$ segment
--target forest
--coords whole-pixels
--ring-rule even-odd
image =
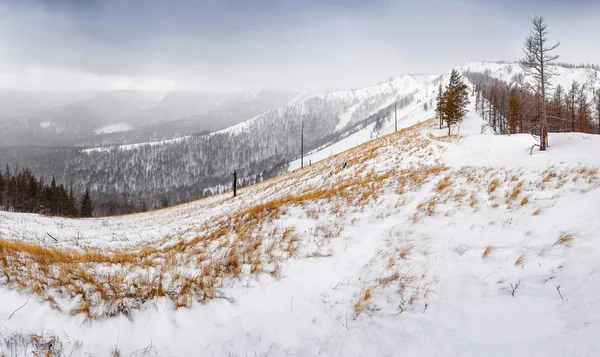
[[[67,189],[64,185],[56,183],[54,176],[49,184],[44,182],[43,178],[36,178],[28,168],[17,169],[12,173],[8,164],[4,172],[0,171],[0,209],[3,210],[16,212],[37,213],[56,216],[77,217],[92,217],[93,204],[88,190],[82,196],[81,201],[77,201],[72,188]]]
[[[475,106],[477,111],[489,124],[493,131],[499,134],[529,133],[535,135],[540,135],[542,113],[542,108],[540,96],[526,87],[522,74],[516,74],[509,83],[495,78],[489,71],[483,72],[471,72],[467,71],[462,74],[474,84],[472,93],[475,97]],[[571,132],[600,133],[599,121],[600,115],[600,91],[590,83],[595,83],[594,77],[583,83],[574,80],[568,88],[563,88],[561,84],[556,85],[546,99],[546,103],[549,132]],[[597,66],[590,65],[575,66],[571,65],[563,68],[588,68],[593,69]],[[560,68],[563,64],[554,64]]]

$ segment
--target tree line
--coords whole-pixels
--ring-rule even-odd
[[[532,29],[524,44],[523,50],[525,55],[518,65],[524,72],[515,74],[509,83],[493,77],[489,70],[483,73],[469,72],[463,73],[472,83],[476,83],[473,89],[476,110],[497,134],[529,133],[538,136],[540,150],[545,150],[548,144],[547,132],[573,132],[600,133],[600,93],[595,84],[600,82],[596,72],[592,72],[586,83],[580,83],[574,80],[567,89],[559,84],[553,88],[550,84],[550,80],[555,74],[554,67],[598,70],[599,66],[590,64],[574,65],[557,62],[558,56],[552,53],[560,44],[548,45],[547,26],[543,18],[536,16],[532,21]]]
[[[494,78],[487,74],[471,72],[465,72],[464,76],[476,84],[473,89],[475,98],[476,111],[490,126],[497,134],[529,133],[539,135],[542,121],[542,109],[540,96],[526,89],[518,83],[508,83]],[[586,83],[580,83],[574,80],[567,90],[558,84],[554,89],[553,93],[546,98],[547,126],[549,132],[573,132],[600,133],[600,127],[598,119],[600,118],[600,91],[594,89]]]
[[[29,168],[15,169],[13,174],[7,164],[4,172],[0,171],[0,210],[29,213],[38,213],[56,216],[77,217],[92,217],[93,205],[89,190],[86,190],[79,201],[76,198],[72,188],[68,189],[63,184],[57,184],[54,176],[50,183],[46,183],[43,178],[37,178]]]

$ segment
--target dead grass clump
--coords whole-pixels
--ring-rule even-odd
[[[522,206],[526,205],[529,201],[529,199],[530,195],[526,195],[528,196],[523,197],[520,203],[520,206]]]
[[[400,249],[399,256],[401,259],[406,260],[407,258],[410,254],[413,248],[413,246],[411,245],[406,245]]]
[[[355,314],[357,315],[365,311],[369,304],[369,300],[371,299],[372,295],[372,288],[370,287],[364,290],[359,299],[355,304],[354,306]]]
[[[515,265],[523,265],[525,261],[525,255],[520,255],[515,262]]]
[[[535,209],[533,213],[534,216],[536,216],[540,214],[541,212],[542,214],[542,209],[543,208],[539,207]]]
[[[482,254],[482,258],[485,259],[489,258],[488,257],[495,248],[491,246],[487,246]]]
[[[436,192],[440,193],[441,192],[448,187],[451,186],[450,178],[451,177],[447,176],[443,178],[445,179],[440,180],[436,186]]]
[[[562,245],[568,247],[570,247],[575,237],[575,235],[571,233],[564,232],[560,234],[560,235],[556,242],[553,244],[554,246],[558,245]]]
[[[472,196],[469,201],[469,205],[472,207],[475,207],[476,206],[478,202],[476,197]]]
[[[435,212],[436,202],[435,200],[431,200],[427,206],[427,214],[428,216],[432,216]]]
[[[498,179],[495,178],[489,183],[488,188],[488,194],[490,194],[494,192],[496,190],[500,183]]]
[[[524,181],[520,181],[513,189],[511,193],[509,195],[507,192],[506,203],[508,204],[516,199],[520,194],[522,190],[523,182]]]
[[[378,284],[383,287],[385,287],[392,283],[393,282],[397,281],[400,277],[401,276],[397,273],[395,273],[389,276],[378,278]]]
[[[544,178],[543,178],[542,182],[545,183],[549,182],[552,178],[556,176],[556,172],[555,174],[553,171],[548,171]]]

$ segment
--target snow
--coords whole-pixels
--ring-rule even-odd
[[[162,102],[165,98],[168,93],[164,93],[160,95],[159,95],[155,100],[149,103],[144,105],[137,110],[141,111],[146,111],[150,110],[154,108]]]
[[[132,144],[118,145],[114,145],[104,146],[92,148],[82,149],[81,152],[86,153],[97,152],[101,152],[115,150],[130,150],[148,145],[152,146],[161,145],[166,145],[171,143],[175,143],[183,141],[191,136],[183,136],[181,137],[164,140],[149,142],[145,142]]]
[[[600,89],[600,81],[596,70],[589,68],[567,68],[554,65],[549,66],[551,74],[549,89],[549,95],[552,95],[552,91],[559,85],[567,92],[574,81],[578,82],[580,86],[585,84],[589,91],[591,97],[592,88]],[[464,71],[483,72],[487,71],[493,77],[504,81],[508,83],[514,83],[514,77],[517,75],[524,75],[524,72],[518,63],[472,62],[474,63],[467,63],[456,68],[461,72]],[[524,79],[526,83],[531,83],[531,79],[530,80],[526,75]]]
[[[329,200],[310,201],[290,206],[274,221],[265,223],[269,227],[294,227],[300,238],[300,255],[282,260],[280,278],[263,273],[255,277],[245,273],[219,288],[225,298],[176,309],[165,297],[146,302],[129,317],[123,315],[84,322],[83,316],[57,312],[30,292],[13,290],[6,285],[0,285],[0,318],[4,323],[0,333],[0,353],[25,355],[21,347],[8,348],[5,340],[20,333],[55,334],[60,338],[65,355],[109,355],[116,345],[123,355],[188,355],[351,356],[366,355],[389,356],[597,356],[600,352],[600,310],[597,305],[600,300],[600,218],[600,177],[592,170],[600,168],[600,136],[574,133],[551,134],[547,152],[529,151],[534,139],[526,135],[494,135],[484,128],[482,119],[472,110],[450,139],[429,120],[434,112],[423,110],[423,102],[434,96],[437,84],[431,83],[415,96],[420,100],[399,111],[398,127],[405,130],[392,136],[389,121],[378,134],[373,125],[304,158],[313,165],[240,190],[238,198],[220,195],[164,210],[135,215],[96,219],[68,219],[0,212],[0,236],[5,239],[25,240],[66,247],[115,247],[125,250],[172,235],[183,241],[202,234],[203,225],[223,213],[308,190],[334,186],[338,179],[367,178],[367,172],[392,174],[364,192],[376,193],[365,203],[347,204],[340,193]],[[442,164],[446,169],[398,193],[404,169],[413,170]],[[317,227],[340,227],[340,232],[327,239]],[[381,282],[396,272],[405,285]],[[563,233],[573,234],[573,240],[564,244],[556,241]],[[77,302],[63,296],[60,301],[67,310]],[[513,202],[510,195],[520,183],[523,190]],[[451,186],[440,189],[439,183],[447,177]],[[363,300],[365,310],[357,314],[356,305]],[[500,182],[498,188],[489,188],[495,178]],[[361,186],[353,186],[350,192],[361,191]],[[59,239],[54,243],[46,233]]]
[[[114,124],[103,127],[94,131],[95,134],[105,134],[121,132],[128,131],[132,129],[131,126],[126,123],[116,123],[118,124]]]

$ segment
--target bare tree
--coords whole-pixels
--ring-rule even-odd
[[[546,150],[548,142],[547,137],[547,131],[546,90],[548,82],[552,75],[548,68],[549,63],[559,58],[559,56],[549,53],[559,46],[558,42],[551,46],[547,46],[547,25],[542,17],[535,16],[532,22],[533,27],[528,37],[526,38],[523,49],[525,56],[520,62],[520,64],[525,73],[534,79],[535,85],[531,86],[534,91],[539,95],[541,102],[541,110],[542,118],[540,138],[540,151]]]

